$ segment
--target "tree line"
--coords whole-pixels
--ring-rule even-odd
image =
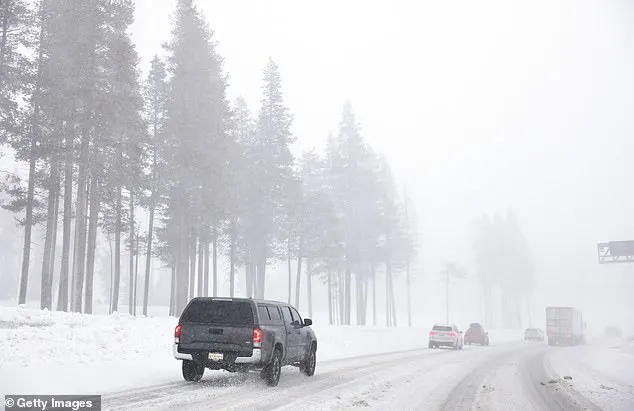
[[[482,289],[483,305],[486,323],[490,328],[500,323],[495,313],[501,313],[501,323],[503,328],[516,329],[522,327],[522,313],[526,307],[528,325],[531,326],[531,314],[530,300],[535,287],[535,265],[526,239],[521,231],[516,215],[511,211],[505,216],[496,213],[492,218],[487,215],[482,216],[476,220],[474,227],[474,247],[476,270],[476,274]]]
[[[394,274],[402,271],[410,282],[410,262],[416,253],[416,235],[410,224],[406,201],[399,193],[386,158],[374,152],[364,139],[350,103],[345,104],[337,133],[328,137],[325,153],[310,150],[295,158],[291,150],[293,116],[285,105],[280,70],[272,59],[263,70],[261,103],[254,115],[242,97],[230,102],[227,96],[228,79],[211,30],[192,0],[177,0],[171,34],[163,56],[154,56],[148,75],[142,79],[135,49],[128,32],[134,15],[134,1],[82,0],[3,0],[0,13],[0,135],[3,144],[12,148],[16,160],[29,166],[27,176],[4,176],[5,208],[15,213],[24,233],[18,304],[26,303],[29,279],[35,270],[41,272],[40,308],[92,313],[97,251],[106,236],[114,242],[110,312],[119,311],[123,265],[128,265],[128,308],[133,315],[139,303],[147,316],[153,264],[161,264],[171,272],[170,315],[178,315],[192,296],[218,295],[218,280],[228,271],[230,295],[265,298],[267,267],[273,262],[288,261],[288,300],[298,305],[304,283],[308,310],[312,314],[311,280],[316,279],[327,285],[330,323],[350,324],[353,310],[360,325],[368,321],[368,296],[373,295],[373,318],[376,323],[376,292],[385,292],[387,325],[396,325]],[[34,268],[31,259],[34,226],[44,233],[42,263]],[[245,278],[243,294],[236,289],[236,276]],[[218,266],[220,257],[230,261],[227,271]],[[384,275],[384,284],[378,284],[377,271]],[[59,280],[57,289],[53,289],[55,275]],[[144,272],[139,273],[139,258]]]

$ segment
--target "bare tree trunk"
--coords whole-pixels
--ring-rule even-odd
[[[26,214],[25,225],[25,233],[24,237],[22,261],[21,278],[19,291],[18,304],[26,304],[26,297],[28,282],[30,259],[31,241],[33,222],[33,211],[35,176],[37,142],[34,135],[31,138],[31,144],[29,158],[29,170],[27,194]]]
[[[93,306],[93,297],[94,279],[95,263],[96,243],[98,228],[98,217],[100,205],[100,184],[99,180],[94,178],[91,184],[91,190],[89,202],[90,211],[88,237],[88,245],[85,294],[85,312],[91,315]]]
[[[390,301],[391,302],[392,324],[395,328],[397,325],[397,315],[395,305],[394,291],[393,282],[393,274],[390,266],[389,281],[389,283]]]
[[[390,286],[391,264],[389,257],[385,263],[385,282],[386,300],[385,304],[386,308],[386,327],[392,327],[391,299]]]
[[[260,246],[259,253],[257,253],[257,258],[255,264],[256,273],[255,274],[256,282],[255,287],[255,297],[259,299],[264,298],[265,290],[266,268],[267,255],[266,252],[267,248],[266,243],[263,238]]]
[[[41,287],[41,309],[52,310],[52,288],[53,272],[52,267],[54,264],[54,252],[56,231],[56,227],[58,223],[56,209],[59,196],[59,170],[57,164],[56,155],[53,154],[50,169],[49,186],[48,188],[49,192],[47,204],[47,221],[43,260],[42,264]]]
[[[76,237],[74,242],[73,261],[73,290],[71,294],[72,306],[73,311],[78,312],[82,312],[82,302],[86,249],[86,213],[85,215],[86,206],[87,172],[85,164],[87,163],[88,147],[87,137],[82,138],[77,194],[76,205],[75,233]]]
[[[377,327],[377,312],[376,291],[376,269],[375,264],[372,264],[371,267],[372,288],[373,314],[373,325]]]
[[[258,277],[256,298],[263,299],[265,294],[265,289],[266,267],[266,256],[262,257],[257,265],[257,273],[258,271],[257,279]]]
[[[345,321],[346,317],[346,306],[345,297],[346,293],[345,286],[346,288],[345,275],[343,270],[339,272],[338,292],[339,302],[339,324],[344,325],[347,323]]]
[[[312,268],[312,262],[309,258],[307,262],[306,276],[307,284],[308,310],[309,318],[312,318],[313,314],[312,309],[312,286],[311,282]]]
[[[289,238],[287,240],[287,255],[288,277],[288,304],[291,304],[292,294],[292,266],[291,262],[292,258],[291,253],[291,239],[289,234]]]
[[[109,233],[108,235],[109,250],[110,270],[110,278],[109,301],[109,305],[108,312],[111,313],[113,312],[112,308],[113,296],[114,273],[113,252],[112,238],[111,237]]]
[[[357,325],[363,325],[362,312],[362,307],[361,302],[363,297],[362,294],[362,288],[361,284],[362,278],[361,274],[358,270],[355,276],[355,286],[356,292],[355,296],[356,308],[356,321]]]
[[[135,248],[136,252],[135,254],[134,281],[134,288],[133,307],[134,307],[133,311],[133,315],[136,316],[137,314],[137,307],[138,285],[139,278],[138,275],[139,268],[140,244],[140,227],[136,227],[136,244]]]
[[[73,162],[73,144],[72,139],[67,136],[65,147],[66,153],[64,179],[64,205],[63,228],[63,236],[62,257],[57,308],[58,311],[67,311],[69,307],[68,302],[69,281],[70,253],[71,220],[72,216],[72,192],[73,186],[72,182]]]
[[[129,206],[130,219],[129,224],[129,296],[128,300],[129,314],[132,315],[134,314],[134,266],[135,244],[135,227],[134,204],[134,193],[132,188],[129,188],[129,193],[130,197]]]
[[[328,275],[327,279],[328,295],[328,305],[329,321],[329,325],[333,325],[333,303],[332,282],[332,271],[330,267],[328,267],[327,275]]]
[[[246,297],[249,298],[253,296],[253,282],[252,275],[253,277],[252,268],[252,264],[249,260],[245,264],[245,270],[246,292]]]
[[[212,281],[213,295],[214,297],[218,295],[218,282],[217,259],[217,243],[218,235],[217,231],[216,226],[213,227],[212,250]]]
[[[236,257],[237,235],[237,223],[234,217],[232,221],[231,228],[230,254],[230,295],[233,299],[235,291],[235,271]]]
[[[197,240],[196,236],[192,230],[190,238],[191,243],[189,246],[189,266],[190,270],[189,275],[189,300],[195,296],[196,278],[196,266]]]
[[[179,234],[180,238],[179,242],[180,244],[177,254],[178,258],[178,263],[176,269],[176,279],[175,283],[176,288],[175,292],[176,298],[175,315],[179,316],[187,303],[188,297],[188,280],[190,275],[189,264],[189,260],[190,248],[188,243],[189,235],[189,229],[187,219],[187,210],[180,210],[181,215],[180,218]]]
[[[411,301],[411,292],[410,285],[411,287],[410,268],[410,263],[409,258],[408,256],[406,263],[406,277],[407,295],[407,299],[408,321],[408,326],[411,327],[412,325]]]
[[[297,259],[297,270],[296,274],[295,295],[295,306],[299,311],[300,305],[301,283],[301,273],[303,262],[302,263],[303,255],[302,257],[303,250],[302,243],[301,245],[302,240],[300,239],[299,241]]]
[[[208,235],[205,235],[205,240],[203,248],[204,257],[203,255],[204,273],[204,278],[203,285],[204,291],[202,295],[206,297],[209,296],[209,286],[210,264],[210,260],[209,262],[210,256],[209,247],[210,247]]]
[[[198,242],[198,272],[197,291],[196,295],[200,297],[204,295],[203,291],[204,281],[204,239],[201,237]]]
[[[344,325],[350,325],[351,323],[351,279],[352,275],[351,268],[349,263],[346,264],[345,281],[345,292],[344,296],[345,306],[345,318]]]
[[[60,171],[58,167],[56,182],[55,180],[55,189],[56,195],[54,199],[54,223],[52,229],[52,239],[50,257],[50,267],[49,274],[51,281],[50,280],[52,290],[53,279],[54,277],[56,258],[57,252],[57,237],[58,233],[59,211],[60,194],[61,190]]]
[[[153,196],[155,196],[153,192],[150,207],[148,233],[146,256],[145,275],[144,290],[143,313],[144,316],[147,316],[148,312],[149,296],[149,289],[152,259],[152,255],[154,216],[155,209]]]
[[[171,275],[170,294],[169,315],[171,316],[175,316],[176,292],[175,294],[176,288],[176,269],[175,264],[172,260],[171,267]]]
[[[4,80],[5,66],[6,56],[7,42],[9,26],[9,17],[11,13],[11,9],[13,5],[13,0],[4,0],[2,6],[2,33],[0,39],[0,85]]]
[[[32,96],[33,113],[31,119],[29,165],[25,227],[21,273],[18,304],[25,304],[28,285],[28,280],[31,250],[31,242],[33,222],[34,189],[35,183],[36,162],[39,155],[38,151],[38,143],[41,139],[40,132],[39,118],[40,114],[39,103],[43,56],[42,44],[44,37],[44,23],[42,22],[39,33],[37,79],[36,77],[35,89]],[[9,27],[9,17],[14,1],[7,0],[3,7],[2,36],[0,42],[0,89],[3,85],[6,53],[7,36]],[[41,297],[41,305],[46,305],[50,310],[52,303],[49,288],[51,276],[47,275],[41,279],[43,287]],[[45,10],[45,1],[40,4],[39,14],[43,17]],[[43,301],[46,293],[48,301]]]
[[[115,236],[115,268],[113,289],[112,298],[112,308],[111,312],[118,312],[119,294],[121,274],[121,233],[123,228],[122,225],[122,186],[117,186],[116,209]]]

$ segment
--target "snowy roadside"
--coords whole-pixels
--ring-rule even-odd
[[[45,393],[72,394],[105,393],[136,387],[169,383],[181,380],[179,363],[172,357],[173,330],[178,320],[172,317],[133,317],[126,314],[92,315],[43,311],[21,307],[0,307],[0,396],[9,393]],[[322,361],[405,350],[426,348],[428,331],[422,328],[334,327],[317,323],[314,328],[319,340],[318,359]],[[492,343],[520,339],[520,333],[516,331],[491,332]]]
[[[571,347],[564,347],[552,350],[548,358],[553,371],[560,377],[568,376],[572,379],[568,382],[574,389],[603,409],[620,410],[634,410],[634,357],[629,349],[624,349],[630,342],[625,341],[616,343],[613,341],[597,340],[591,341],[585,346]]]

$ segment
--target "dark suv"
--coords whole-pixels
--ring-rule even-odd
[[[313,322],[309,319],[302,319],[297,310],[288,304],[279,302],[239,298],[221,298],[199,297],[191,300],[184,310],[175,329],[173,353],[176,359],[182,360],[182,374],[186,381],[198,381],[202,378],[205,368],[216,370],[223,369],[231,372],[242,371],[259,370],[269,386],[277,386],[283,365],[292,365],[299,367],[302,372],[309,376],[315,374],[317,341],[314,331],[310,327]]]
[[[481,324],[477,323],[471,323],[465,334],[464,339],[464,343],[468,345],[479,344],[479,345],[488,346],[489,344],[489,338],[488,333]]]

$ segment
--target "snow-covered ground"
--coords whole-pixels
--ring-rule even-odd
[[[21,307],[0,307],[0,396],[6,393],[49,393],[68,394],[109,393],[130,388],[160,384],[182,380],[179,363],[172,357],[173,330],[178,320],[172,317],[133,317],[126,314],[100,315],[86,315],[74,313],[51,312]],[[328,326],[316,321],[314,328],[319,340],[318,361],[324,361],[383,353],[424,348],[427,343],[428,329],[417,328],[343,327]],[[500,332],[491,331],[491,341],[519,340],[522,333],[510,331]]]
[[[569,381],[570,387],[577,391],[601,408],[607,410],[634,410],[634,350],[633,352],[634,342],[630,340],[619,340],[598,339],[589,341],[587,345],[557,350],[553,350],[548,359],[553,370],[557,375],[572,377]]]

